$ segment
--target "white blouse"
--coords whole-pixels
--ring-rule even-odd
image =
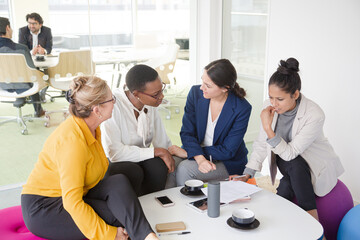
[[[212,115],[210,105],[209,103],[208,117],[206,130],[203,142],[201,145],[203,147],[212,146],[213,144],[214,131],[219,117],[221,113],[221,111],[215,120],[213,122],[212,119]]]
[[[146,106],[140,111],[135,108],[127,97],[123,89],[117,88],[113,92],[117,100],[114,106],[112,117],[101,124],[102,138],[102,143],[106,154],[111,162],[129,161],[134,162],[138,162],[155,157],[154,156],[154,148],[164,148],[166,149],[172,145],[170,140],[167,135],[156,107]],[[134,110],[138,111],[139,115],[138,119],[135,118]],[[144,111],[145,107],[148,111]],[[152,143],[153,147],[149,147]]]

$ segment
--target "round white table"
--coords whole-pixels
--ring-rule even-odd
[[[47,69],[45,68],[56,66],[59,60],[58,61],[58,56],[53,56],[49,55],[51,56],[45,56],[45,61],[36,61],[35,55],[33,58],[34,63],[35,67],[42,69]]]
[[[323,229],[320,223],[307,213],[296,205],[277,195],[266,190],[261,191],[251,195],[251,200],[225,205],[220,208],[220,215],[217,219],[208,217],[207,213],[201,213],[187,206],[186,203],[206,197],[192,197],[186,196],[180,193],[181,186],[176,188],[168,189],[140,197],[139,199],[148,220],[155,231],[155,225],[159,223],[182,221],[186,224],[186,230],[192,233],[184,235],[167,235],[158,237],[161,239],[183,239],[202,240],[237,239],[256,240],[263,239],[268,240],[273,239],[312,240],[319,239],[323,233]],[[235,229],[227,225],[227,219],[231,217],[232,211],[238,208],[247,208],[251,210],[255,213],[255,217],[260,223],[259,228],[248,230]],[[162,207],[155,199],[156,196],[168,196],[176,205],[169,207]]]

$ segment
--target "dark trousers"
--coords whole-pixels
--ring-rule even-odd
[[[10,93],[15,92],[18,94],[20,94],[30,89],[33,85],[32,83],[11,83],[11,87],[13,88],[9,88],[9,84],[5,83],[0,83],[0,88],[4,89]],[[40,94],[38,93],[34,94],[29,97],[33,103],[35,113],[41,113],[42,109],[41,102]]]
[[[141,196],[150,193],[162,190],[165,188],[166,181],[168,172],[168,168],[162,159],[158,157],[153,158],[139,162],[122,162],[110,163],[106,176],[110,176],[116,174],[123,174],[127,176],[137,195],[137,196]]]
[[[306,161],[299,155],[294,159],[289,161],[285,161],[276,154],[276,159],[277,165],[279,169],[283,176],[277,189],[277,194],[289,200],[289,201],[293,201],[295,196],[299,206],[306,211],[316,209],[315,192],[314,194],[313,186],[311,180],[310,168]]]
[[[140,239],[144,239],[149,233],[153,232],[144,214],[139,201],[130,184],[126,176],[119,174],[110,177],[106,177],[101,181],[84,196],[84,201],[91,206],[94,210],[107,224],[118,227],[124,227],[132,240]],[[35,235],[48,239],[63,240],[82,239],[86,238],[78,228],[68,212],[64,209],[61,197],[46,197],[37,195],[23,194],[21,197],[21,202],[23,217],[27,228]]]

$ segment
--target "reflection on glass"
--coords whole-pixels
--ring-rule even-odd
[[[253,13],[267,13],[268,4],[268,0],[233,0],[232,3],[232,8],[231,8],[233,12]]]
[[[131,0],[114,0],[110,1],[104,0],[90,0],[90,26],[92,46],[96,47],[99,46],[130,45],[132,37],[132,19]],[[49,14],[51,27],[54,37],[54,48],[76,49],[89,46],[89,27],[88,4],[88,0],[49,0]]]
[[[0,0],[0,17],[4,17],[9,18],[9,9],[8,0]]]
[[[243,74],[249,76],[253,76],[261,79],[264,74],[265,55],[266,37],[266,26],[267,16],[260,16],[238,15],[233,14],[231,20],[231,36],[233,40],[231,60],[236,62],[239,66],[237,70],[239,74]]]
[[[190,18],[190,13],[189,8],[190,2],[189,0],[167,1],[144,1],[138,1],[137,26],[139,33],[148,33],[148,35],[155,35],[158,42],[162,43],[166,43],[174,41],[174,38],[182,39],[189,38]]]
[[[90,0],[90,26],[92,47],[107,46],[126,46],[135,45],[135,39],[146,41],[147,45],[151,46],[150,41],[154,42],[154,44],[173,42],[175,38],[185,39],[189,37],[190,16],[189,15],[189,0],[167,1],[152,1],[138,0],[136,7],[132,5],[133,0]],[[50,23],[54,37],[54,48],[78,49],[89,46],[89,27],[88,4],[88,0],[48,0]],[[133,18],[133,14],[136,14],[136,19]]]
[[[223,53],[223,57],[228,58],[234,65],[237,71],[238,79],[238,83],[247,91],[247,99],[253,107],[245,139],[246,143],[251,143],[255,139],[258,134],[258,130],[261,123],[259,116],[262,109],[264,92],[264,78],[267,24],[268,0],[234,0],[230,1],[224,1],[223,11],[223,44],[222,49]]]
[[[254,78],[258,80],[262,79],[264,75],[265,57],[266,35],[267,16],[268,6],[268,0],[231,0],[231,6],[227,6],[230,14],[229,22],[230,26],[228,35],[230,39],[230,49],[226,51],[229,56],[226,56],[236,63],[238,73],[240,76]],[[224,4],[230,4],[228,2]]]

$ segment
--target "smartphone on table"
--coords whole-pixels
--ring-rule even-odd
[[[155,198],[160,204],[161,205],[164,207],[166,207],[173,206],[174,204],[174,203],[169,197],[165,196],[157,196],[159,197],[155,197]]]

